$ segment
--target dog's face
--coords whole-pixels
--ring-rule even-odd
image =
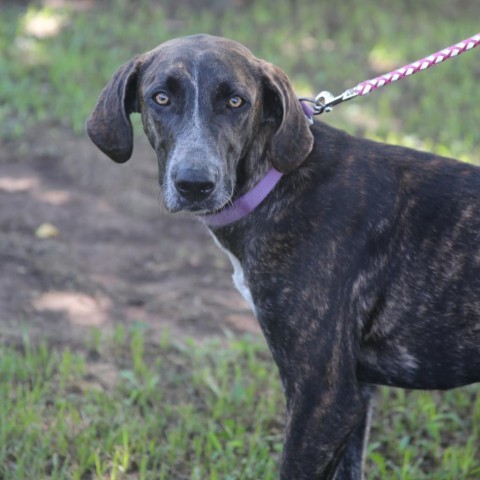
[[[313,142],[309,127],[288,80],[279,69],[255,57],[242,45],[226,39],[204,35],[200,35],[168,41],[152,51],[133,59],[118,70],[103,91],[87,124],[87,132],[95,144],[115,161],[122,163],[130,158],[133,146],[132,131],[129,113],[140,112],[146,134],[157,155],[165,205],[168,211],[186,210],[198,213],[208,213],[221,209],[253,177],[255,168],[261,171],[272,165],[286,173],[297,167],[310,152]]]
[[[171,211],[185,209],[204,212],[219,209],[232,197],[236,179],[236,168],[244,153],[245,147],[250,143],[252,127],[261,121],[261,103],[258,98],[261,90],[257,68],[253,61],[243,63],[240,69],[239,64],[250,53],[236,45],[226,49],[211,49],[193,39],[171,41],[160,48],[161,54],[154,57],[139,86],[139,101],[145,132],[158,157],[160,177],[163,187],[165,206]]]

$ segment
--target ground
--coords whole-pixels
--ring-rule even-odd
[[[260,332],[246,304],[231,284],[231,267],[226,256],[215,247],[204,226],[191,216],[171,216],[161,210],[155,155],[144,138],[137,139],[133,159],[120,167],[100,153],[86,138],[77,138],[65,130],[40,128],[21,141],[0,144],[0,337],[13,340],[27,333],[33,338],[46,337],[53,343],[84,345],[94,328],[107,334],[118,325],[143,325],[152,341],[158,340],[166,328],[172,337],[191,336],[200,339],[230,330],[236,332]]]

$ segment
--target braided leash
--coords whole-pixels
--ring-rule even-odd
[[[470,38],[437,52],[431,55],[375,78],[360,83],[336,97],[327,91],[321,92],[314,98],[303,97],[299,99],[301,101],[302,107],[309,120],[313,121],[313,115],[317,115],[325,112],[330,112],[334,106],[357,96],[364,96],[381,87],[439,64],[449,59],[457,56],[480,45],[480,32]],[[313,103],[312,108],[304,102]]]

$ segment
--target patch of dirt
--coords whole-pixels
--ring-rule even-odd
[[[119,324],[127,326],[143,323],[152,342],[161,338],[163,329],[169,329],[171,338],[189,336],[200,338],[222,334],[226,329],[236,332],[259,332],[257,324],[243,299],[232,286],[230,261],[215,246],[203,225],[190,216],[172,216],[161,211],[155,154],[145,140],[138,139],[132,160],[120,167],[100,153],[86,138],[77,138],[59,129],[37,130],[19,144],[0,144],[0,338],[16,340],[27,332],[31,338],[46,337],[54,343],[68,343],[83,346],[93,327],[109,333]],[[47,238],[39,238],[38,228],[45,223],[55,227],[44,229]]]

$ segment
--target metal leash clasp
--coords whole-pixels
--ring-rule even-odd
[[[338,96],[334,96],[331,92],[327,91],[323,91],[318,94],[315,98],[307,97],[302,97],[299,99],[300,101],[312,103],[313,115],[317,115],[321,114],[325,112],[327,113],[332,111],[333,107],[343,102],[351,99],[356,97],[359,93],[354,89],[349,89],[344,92]]]

